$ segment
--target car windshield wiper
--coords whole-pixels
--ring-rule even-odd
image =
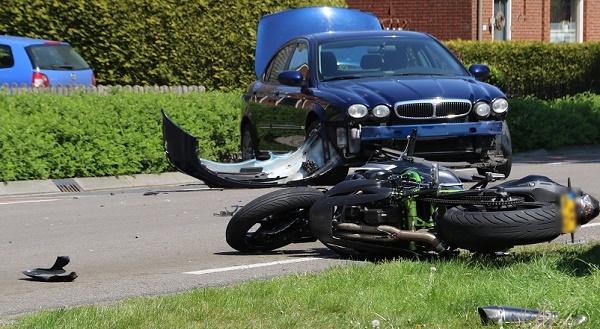
[[[438,73],[397,73],[399,74],[394,74],[394,76],[447,76],[449,75]]]
[[[331,81],[338,80],[355,79],[363,78],[366,76],[356,75],[345,75],[341,76],[338,76],[325,79],[322,81]]]
[[[55,68],[66,69],[72,70],[74,67],[72,65],[60,64],[53,64],[55,65],[51,65],[51,67],[57,69]]]

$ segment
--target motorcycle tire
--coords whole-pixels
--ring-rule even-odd
[[[455,248],[460,248],[475,252],[491,252],[507,250],[516,245],[525,245],[550,241],[562,234],[562,222],[560,210],[556,205],[547,203],[525,203],[515,209],[494,211],[471,207],[467,208],[462,206],[454,207],[447,210],[438,224],[438,232],[443,241]]]
[[[278,190],[264,195],[250,202],[240,210],[236,212],[228,224],[226,230],[226,241],[232,248],[245,253],[270,251],[287,245],[302,237],[303,233],[308,230],[308,225],[303,223],[303,217],[308,218],[310,208],[315,201],[323,196],[323,192],[314,188],[302,187],[295,187]],[[256,231],[250,232],[258,224]]]

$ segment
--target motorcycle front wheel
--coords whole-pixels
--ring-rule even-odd
[[[226,230],[226,241],[233,248],[244,253],[270,251],[284,246],[310,235],[308,224],[309,209],[315,201],[323,196],[323,191],[306,187],[295,187],[278,190],[264,195],[250,202],[240,210],[236,212],[228,224]]]
[[[447,210],[438,224],[438,234],[450,247],[460,248],[475,252],[492,252],[506,250],[517,245],[524,245],[550,241],[559,236],[562,230],[562,220],[559,208],[555,204],[534,202],[536,203],[524,203],[514,208],[506,209],[486,209],[482,207],[467,207],[463,206],[453,207]]]

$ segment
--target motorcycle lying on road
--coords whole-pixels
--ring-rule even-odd
[[[291,243],[317,240],[344,257],[373,257],[431,253],[443,255],[460,248],[473,252],[488,253],[507,250],[514,246],[551,241],[561,234],[570,233],[597,216],[600,211],[598,200],[576,188],[559,184],[544,176],[532,175],[487,187],[503,175],[489,173],[467,190],[454,172],[435,163],[413,159],[406,151],[397,161],[375,164],[362,168],[329,190],[306,187],[285,188],[264,195],[250,202],[233,216],[227,227],[226,240],[231,247],[241,252],[264,252],[279,248]]]

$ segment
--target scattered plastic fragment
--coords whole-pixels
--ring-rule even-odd
[[[54,264],[51,268],[37,268],[23,271],[22,273],[27,276],[34,280],[38,281],[49,282],[70,282],[74,280],[77,276],[76,272],[67,273],[64,268],[70,261],[69,256],[58,256]]]
[[[233,210],[229,210],[228,208],[224,208],[226,209],[217,213],[213,213],[213,216],[222,217],[230,217],[234,215],[237,211],[243,207],[244,206],[236,205],[231,205],[232,208],[233,206]]]

